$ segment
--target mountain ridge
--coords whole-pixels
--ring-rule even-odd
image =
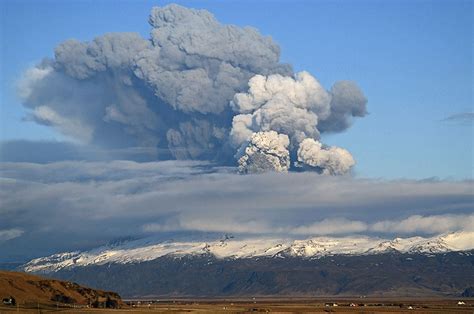
[[[59,279],[72,281],[102,289],[116,291],[126,298],[150,297],[159,299],[184,297],[195,298],[271,296],[280,297],[350,296],[405,297],[459,297],[471,286],[474,275],[474,251],[465,251],[434,254],[402,253],[390,253],[366,255],[338,255],[316,258],[286,257],[259,257],[232,259],[220,259],[210,254],[202,255],[164,256],[153,260],[126,264],[110,263],[99,265],[95,264],[62,269],[48,275]]]
[[[70,268],[114,263],[121,264],[140,263],[154,260],[161,257],[200,256],[209,255],[219,259],[234,259],[268,257],[279,257],[318,258],[337,255],[373,255],[391,253],[434,254],[461,251],[468,251],[474,249],[474,233],[465,231],[440,235],[428,238],[419,237],[397,238],[390,240],[365,236],[349,237],[315,237],[301,240],[301,239],[273,237],[237,237],[229,234],[219,238],[206,237],[190,239],[164,240],[151,237],[121,242],[103,246],[87,251],[78,251],[59,253],[44,257],[33,259],[19,268],[23,271],[37,273],[51,273]]]

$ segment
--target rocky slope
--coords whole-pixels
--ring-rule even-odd
[[[209,254],[205,255],[165,256],[153,260],[133,263],[112,263],[99,265],[95,264],[64,269],[50,274],[56,277],[106,289],[117,291],[125,297],[238,297],[275,296],[382,296],[405,297],[428,296],[459,297],[472,283],[474,276],[474,251],[468,252],[451,252],[439,254],[399,253],[392,253],[365,255],[338,255],[315,258],[287,257],[260,257],[229,259],[218,258]]]
[[[36,259],[22,266],[24,271],[48,274],[61,279],[74,281],[103,289],[116,291],[127,297],[142,297],[146,296],[169,297],[269,296],[373,295],[378,296],[459,296],[473,285],[474,271],[474,232],[459,232],[428,238],[419,237],[388,239],[365,237],[318,237],[307,239],[297,239],[273,237],[206,236],[177,238],[165,240],[153,237],[117,243],[82,252],[69,252]]]

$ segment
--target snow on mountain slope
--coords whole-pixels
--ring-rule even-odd
[[[447,245],[451,247],[453,251],[458,251],[469,250],[473,249],[474,245],[474,231],[469,232],[465,231],[467,232],[460,232],[447,234],[440,237]]]
[[[339,238],[318,237],[307,240],[296,240],[292,243],[289,246],[284,252],[291,256],[308,257],[313,257],[329,255],[347,254],[352,255],[358,255],[363,254],[372,248],[376,242],[381,240],[367,237]]]
[[[355,255],[378,254],[393,252],[410,253],[427,253],[431,254],[474,249],[474,232],[458,232],[430,238],[417,237],[405,238],[396,238],[391,240],[361,236],[333,238],[329,237],[317,237],[304,240],[285,238],[266,237],[248,238],[237,238],[230,236],[218,239],[206,237],[199,239],[162,241],[152,237],[130,241],[112,246],[104,246],[84,252],[68,252],[35,259],[24,265],[23,269],[28,272],[39,272],[46,273],[79,266],[96,265],[111,263],[133,263],[147,261],[168,255],[177,257],[181,256],[211,254],[218,258],[246,258],[267,256],[268,257],[283,257],[291,256],[295,257],[314,258],[332,255]]]

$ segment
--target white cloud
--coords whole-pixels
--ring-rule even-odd
[[[167,221],[164,223],[155,223],[145,224],[142,229],[146,232],[156,232],[179,231],[196,231],[207,232],[230,233],[265,234],[282,232],[281,228],[274,228],[263,221],[249,220],[242,219],[242,217],[220,217],[212,219],[208,216],[204,217],[197,217],[193,215],[180,217],[177,221]]]
[[[148,232],[191,231],[240,233],[259,234],[282,234],[303,235],[307,236],[316,235],[338,235],[357,234],[371,232],[387,234],[439,234],[460,231],[470,232],[474,230],[474,215],[453,214],[445,215],[436,215],[426,216],[414,215],[405,219],[397,220],[384,220],[373,223],[356,220],[351,220],[344,218],[328,218],[308,224],[293,226],[295,222],[291,222],[286,226],[274,226],[263,220],[246,220],[238,216],[217,217],[212,219],[208,216],[204,217],[199,217],[192,215],[183,215],[174,219],[159,223],[148,223],[142,226],[143,231]]]
[[[290,231],[292,234],[313,235],[326,235],[347,234],[364,232],[368,230],[367,223],[360,221],[353,221],[343,218],[334,219],[326,219],[314,223],[309,225],[301,226],[295,228]]]
[[[6,229],[0,230],[0,242],[2,242],[10,240],[21,236],[24,232],[23,230],[17,228],[14,228],[10,229]]]
[[[474,214],[464,215],[434,215],[430,216],[414,215],[402,220],[388,220],[380,221],[372,225],[370,229],[377,232],[406,233],[415,233],[419,232],[427,234],[432,234],[449,232],[461,230],[466,231],[474,231]]]

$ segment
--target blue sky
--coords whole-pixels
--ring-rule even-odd
[[[297,71],[306,70],[313,74],[328,89],[335,80],[348,79],[358,82],[368,99],[369,116],[359,120],[345,133],[324,137],[325,142],[347,148],[358,161],[355,171],[358,177],[415,178],[437,177],[459,179],[472,178],[473,152],[473,125],[441,122],[451,115],[473,111],[472,18],[473,10],[471,1],[263,1],[221,1],[174,1],[185,6],[210,10],[221,23],[254,26],[266,35],[271,35],[281,48],[283,61],[291,63]],[[53,57],[54,46],[67,39],[89,40],[106,32],[135,31],[147,38],[150,28],[146,22],[151,6],[169,3],[164,1],[19,1],[3,0],[1,4],[1,118],[0,139],[53,139],[62,140],[61,136],[50,129],[22,120],[26,113],[16,97],[14,85],[24,70],[46,57]]]

